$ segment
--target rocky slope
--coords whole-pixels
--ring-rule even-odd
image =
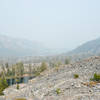
[[[91,58],[81,61],[71,64],[67,65],[63,65],[61,66],[57,69],[54,68],[54,69],[46,71],[47,72],[42,73],[42,75],[28,82],[30,83],[26,84],[21,84],[19,90],[16,90],[16,86],[12,86],[7,89],[4,91],[5,95],[5,96],[1,98],[6,98],[6,100],[14,100],[14,98],[17,98],[22,97],[27,99],[28,100],[100,100],[100,83],[95,84],[97,83],[90,82],[90,78],[94,76],[92,75],[95,73],[100,73],[100,57],[91,57]],[[79,78],[75,79],[73,76],[74,74],[78,74],[79,76]],[[59,90],[58,92],[56,91]]]

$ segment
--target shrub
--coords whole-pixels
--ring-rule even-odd
[[[58,66],[54,68],[56,69],[55,70],[58,72],[59,68]]]
[[[94,78],[89,79],[92,81],[100,81],[100,74],[95,73],[93,77]]]
[[[19,83],[21,81],[17,78],[15,79],[16,83]]]
[[[61,93],[61,89],[60,88],[56,89],[57,96],[58,95]]]
[[[80,77],[79,76],[78,74],[74,74],[74,77],[75,79]]]
[[[36,77],[39,76],[40,76],[40,72],[39,71],[35,71],[34,74]]]
[[[5,78],[0,78],[0,95],[3,95],[4,88],[5,90],[8,86],[7,82]]]
[[[47,68],[47,64],[44,62],[43,61],[40,68],[40,72],[42,72],[46,70]]]
[[[19,90],[19,85],[18,83],[16,89]]]

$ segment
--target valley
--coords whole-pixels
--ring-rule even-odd
[[[100,0],[0,0],[0,100],[100,100],[100,12]]]
[[[0,100],[24,100],[22,99],[29,100],[77,100],[100,100],[100,94],[99,96],[100,90],[100,61],[99,50],[98,53],[92,52],[92,56],[87,53],[89,52],[84,50],[80,53],[76,53],[76,49],[74,54],[72,53],[63,54],[51,56],[33,56],[15,57],[14,60],[11,56],[9,60],[8,58],[4,57],[4,59],[0,61],[1,67],[0,73],[1,81],[0,81],[2,86],[0,91],[1,93]],[[88,48],[93,41],[90,43],[89,41]],[[93,48],[91,47],[90,51],[94,49],[94,45]],[[9,86],[5,87],[4,88],[4,84],[5,84]],[[3,81],[4,83],[3,85],[2,83]],[[83,46],[84,48],[84,43]]]

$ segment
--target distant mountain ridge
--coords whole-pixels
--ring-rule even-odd
[[[96,55],[100,54],[100,38],[87,42],[80,46],[68,53],[69,54],[73,55],[74,54],[91,54]]]
[[[48,51],[48,49],[41,44],[34,41],[27,40],[23,39],[13,38],[8,36],[2,35],[0,35],[0,56],[34,56],[47,55]]]

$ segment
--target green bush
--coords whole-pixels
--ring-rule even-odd
[[[47,64],[44,62],[43,62],[40,67],[39,67],[35,69],[34,70],[33,72],[35,76],[38,76],[47,69]]]
[[[74,77],[75,79],[80,77],[79,76],[78,74],[74,74]]]
[[[61,89],[60,88],[56,89],[57,96],[58,95],[61,93]]]
[[[95,73],[93,77],[94,78],[89,79],[92,81],[100,81],[100,74]]]
[[[19,85],[18,83],[16,88],[17,88],[18,91],[19,89]]]
[[[5,90],[8,86],[7,82],[5,78],[0,78],[0,95],[3,95],[4,88]]]
[[[34,74],[36,76],[40,76],[40,72],[39,71],[35,71]]]
[[[46,70],[47,68],[47,66],[45,62],[44,61],[41,65],[40,70],[40,72],[42,72]]]
[[[17,78],[15,79],[16,83],[19,83],[20,82],[19,78]]]

